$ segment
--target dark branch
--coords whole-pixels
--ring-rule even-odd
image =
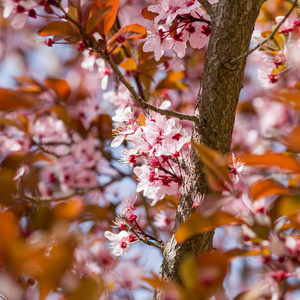
[[[293,10],[298,4],[298,0],[295,0],[293,3],[292,7],[290,9],[284,17],[273,30],[271,34],[261,42],[241,55],[224,63],[224,66],[228,69],[229,69],[239,60],[243,58],[248,56],[263,45],[270,40],[273,39],[274,36],[279,29],[287,19],[289,17]]]
[[[97,51],[102,57],[111,67],[119,79],[125,86],[129,91],[134,99],[135,100],[140,104],[143,109],[148,109],[161,114],[164,115],[175,117],[181,120],[187,120],[192,121],[196,123],[200,123],[197,117],[192,115],[188,115],[173,111],[172,110],[162,109],[151,104],[147,102],[138,95],[138,94],[130,83],[126,80],[116,64],[112,61],[110,57],[104,53],[101,49],[97,49]]]
[[[196,116],[192,115],[188,115],[174,111],[160,108],[153,105],[147,102],[142,98],[139,95],[135,90],[131,83],[126,80],[116,64],[112,61],[109,55],[105,54],[103,50],[99,47],[97,43],[92,36],[88,35],[84,28],[67,14],[61,6],[59,7],[65,15],[64,16],[66,20],[68,20],[77,26],[81,34],[84,38],[86,42],[87,46],[96,51],[111,67],[118,78],[125,86],[131,94],[135,101],[139,103],[144,110],[148,109],[161,114],[177,118],[181,120],[188,120],[193,122],[199,124],[199,120]]]
[[[212,6],[209,2],[208,0],[198,0],[198,1],[204,8],[209,15],[212,13]]]
[[[157,243],[150,240],[138,233],[130,224],[126,222],[126,226],[128,229],[130,231],[141,241],[148,245],[153,246],[162,250],[164,250],[164,244],[160,243]]]

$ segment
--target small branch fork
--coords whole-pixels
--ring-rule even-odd
[[[140,226],[138,231],[133,228],[129,223],[124,220],[126,222],[126,226],[130,232],[131,231],[135,236],[135,237],[144,243],[148,245],[153,246],[162,250],[164,250],[164,246],[163,242],[149,235],[142,231]],[[152,239],[156,240],[157,242],[152,241]],[[137,232],[140,231],[142,232]]]
[[[208,0],[198,0],[198,1],[204,8],[209,15],[212,13],[212,6],[209,2]]]
[[[188,115],[174,111],[160,108],[153,105],[147,102],[142,98],[138,94],[133,87],[130,82],[126,80],[118,67],[104,51],[100,48],[96,42],[93,37],[89,36],[81,25],[74,20],[64,11],[62,7],[59,7],[65,15],[65,19],[68,20],[78,27],[79,30],[83,37],[85,38],[87,46],[91,48],[97,52],[111,67],[119,79],[125,86],[129,91],[134,99],[136,101],[140,104],[143,109],[148,109],[163,115],[169,116],[177,118],[181,120],[188,120],[198,124],[200,120],[196,116],[192,115]]]
[[[234,66],[232,65],[241,59],[248,56],[263,45],[270,40],[273,39],[274,36],[279,29],[287,19],[290,15],[295,7],[298,6],[298,0],[295,0],[293,3],[292,7],[290,9],[284,17],[273,30],[271,34],[261,42],[259,43],[255,46],[239,56],[224,63],[224,65],[226,68],[230,67]]]
[[[112,61],[110,57],[104,53],[101,49],[98,48],[97,51],[102,57],[111,67],[120,80],[126,87],[129,91],[134,99],[135,100],[140,104],[143,109],[148,109],[161,114],[164,115],[175,117],[181,120],[187,120],[192,121],[196,123],[200,122],[199,121],[197,117],[192,115],[188,115],[177,112],[170,110],[162,109],[151,104],[147,102],[142,98],[141,98],[130,83],[126,80],[116,64]]]

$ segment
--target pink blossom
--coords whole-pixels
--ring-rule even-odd
[[[121,217],[117,216],[113,222],[116,226],[111,226],[114,227],[118,228],[122,230],[126,230],[127,229],[126,222]]]
[[[246,167],[245,168],[245,163],[243,163],[240,159],[236,159],[234,153],[232,153],[232,167],[230,167],[230,171],[233,176],[233,178],[236,185],[240,180],[241,180],[245,182],[245,180],[243,176],[243,174],[247,174]]]
[[[192,200],[193,200],[193,206],[191,207],[196,208],[199,206],[200,206],[203,201],[205,196],[200,194],[198,194],[194,196]]]
[[[122,231],[117,234],[113,234],[112,232],[108,231],[107,230],[104,234],[107,239],[111,241],[110,246],[113,255],[120,256],[124,255],[128,253],[130,249],[130,243],[137,242],[137,241],[130,242],[130,238],[131,234],[125,231]]]
[[[126,290],[134,290],[138,288],[139,286],[139,280],[144,274],[145,270],[143,266],[138,266],[132,262],[130,261],[122,261],[118,266],[116,270],[117,280],[120,287]]]
[[[167,215],[165,211],[162,210],[154,216],[154,222],[153,224],[157,227],[163,230],[163,229],[167,229],[172,228],[172,224],[173,220],[172,216],[168,215]]]
[[[135,207],[134,205],[136,200],[136,197],[132,197],[130,198],[126,198],[122,200],[122,210],[121,215],[128,219],[129,222],[132,223],[137,219],[137,215],[134,213]]]
[[[158,24],[160,20],[166,19],[166,23],[167,25],[171,24],[177,15],[184,14],[188,14],[198,6],[195,4],[195,0],[163,0],[159,3],[148,7],[149,11],[154,12],[160,14],[155,18],[154,22]]]
[[[89,50],[84,50],[83,53],[84,58],[80,66],[84,69],[88,69],[89,71],[93,71],[96,64],[98,73],[98,75],[101,81],[101,87],[104,91],[107,88],[108,80],[110,73],[111,75],[111,70],[110,68],[106,66],[105,61],[101,58],[97,57],[97,54],[92,53],[92,55]]]
[[[148,32],[147,40],[143,49],[145,52],[154,51],[155,59],[159,60],[165,51],[172,48],[177,54],[181,58],[185,56],[186,48],[186,44],[189,39],[192,48],[201,48],[205,46],[208,40],[208,36],[210,35],[210,23],[209,18],[194,0],[188,0],[184,1],[180,0],[164,0],[157,4],[148,7],[148,10],[158,14],[155,18],[153,23],[145,21]]]
[[[3,0],[2,5],[4,6],[3,17],[6,18],[11,17],[11,24],[14,29],[19,29],[23,28],[29,16],[33,17],[37,17],[35,13],[34,8],[38,6],[38,2],[37,2],[33,0],[22,0],[18,1],[8,0]]]
[[[116,91],[109,91],[103,94],[103,99],[110,102],[113,106],[117,108],[116,110],[116,114],[113,118],[114,121],[119,122],[123,122],[128,121],[129,116],[125,115],[123,115],[123,112],[128,115],[128,111],[132,110],[132,106],[134,106],[134,103],[131,97],[130,93],[125,86],[121,84],[118,88],[118,90]],[[124,112],[127,108],[128,109],[126,113]],[[122,120],[119,119],[121,118]]]
[[[150,169],[148,165],[143,165],[140,167],[136,167],[132,170],[137,176],[139,182],[137,186],[137,192],[143,191],[144,196],[148,197],[148,198],[153,200],[151,204],[152,206],[159,200],[164,198],[166,194],[171,195],[177,195],[180,184],[178,182],[174,181],[172,177],[166,176],[164,172],[157,169]]]
[[[168,37],[163,37],[162,33],[163,34],[166,30],[165,26],[160,25],[152,24],[148,27],[147,34],[147,40],[144,45],[143,47],[143,51],[148,52],[154,51],[155,58],[158,62],[166,50],[171,49],[174,43],[172,38]]]

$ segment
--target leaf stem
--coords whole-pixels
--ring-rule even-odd
[[[259,43],[255,46],[239,56],[226,62],[224,62],[224,66],[227,68],[231,68],[235,62],[236,63],[239,60],[243,58],[248,56],[263,45],[270,40],[273,39],[274,36],[279,29],[287,19],[290,15],[295,7],[298,5],[298,0],[295,0],[293,3],[292,7],[290,9],[284,17],[277,25],[273,30],[272,33],[261,42]]]

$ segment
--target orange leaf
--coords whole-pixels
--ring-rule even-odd
[[[86,25],[86,29],[87,33],[89,33],[93,31],[93,29],[101,23],[106,15],[111,11],[113,7],[111,6],[106,6],[94,12],[90,18],[89,19]]]
[[[185,75],[183,72],[168,72],[167,77],[158,83],[155,89],[158,92],[163,89],[181,89],[179,90],[188,89],[189,87],[189,86],[181,81],[184,79]]]
[[[137,65],[136,61],[132,58],[127,58],[127,59],[123,61],[120,65],[120,67],[124,68],[125,70],[134,71],[137,69]]]
[[[282,196],[277,199],[276,200],[272,208],[271,209],[269,214],[274,221],[279,218],[283,216],[287,216],[288,217],[297,213],[300,209],[300,196],[298,195],[293,195],[289,196]]]
[[[22,131],[25,131],[22,125],[17,122],[16,121],[12,119],[8,119],[6,118],[0,117],[0,123],[4,125],[5,126],[10,126],[15,127]]]
[[[287,104],[298,110],[300,109],[300,90],[299,85],[298,87],[297,84],[295,89],[283,89],[278,93],[275,95],[276,99],[277,100],[285,104]]]
[[[224,192],[222,191],[228,191],[228,189],[225,185],[224,181],[223,181],[218,178],[207,169],[205,169],[204,172],[206,176],[207,182],[209,186],[212,190]]]
[[[73,29],[71,25],[67,22],[59,21],[54,21],[44,26],[40,29],[39,29],[37,33],[41,36],[73,36],[76,34]]]
[[[228,265],[227,260],[226,254],[219,251],[214,251],[209,253],[204,253],[196,257],[191,256],[185,259],[182,263],[180,267],[180,274],[185,288],[189,293],[192,297],[186,297],[183,299],[211,299],[212,293],[219,289],[227,272]],[[198,295],[198,297],[194,297],[191,295]],[[209,282],[208,284],[207,278],[209,278]]]
[[[46,111],[53,112],[55,112],[58,118],[64,122],[67,127],[71,127],[72,125],[72,120],[67,110],[64,106],[58,105],[57,105]]]
[[[38,161],[43,161],[51,163],[53,161],[52,158],[47,155],[47,154],[40,150],[32,150],[34,151],[27,152],[24,156],[22,160],[23,162],[27,164],[31,164]]]
[[[261,252],[258,250],[250,250],[250,251],[242,249],[236,248],[234,249],[232,249],[226,252],[226,256],[227,256],[229,260],[231,260],[237,257],[241,257],[254,256],[260,255]]]
[[[299,153],[300,151],[300,126],[296,126],[291,133],[291,135],[287,137],[284,137],[282,141],[281,142],[287,146],[289,150],[294,152]]]
[[[109,43],[110,46],[113,42],[115,42],[118,37],[123,36],[127,39],[138,39],[142,38],[146,36],[147,32],[144,26],[137,24],[130,24],[132,25],[128,25],[120,29],[111,39]]]
[[[240,219],[236,218],[229,214],[224,212],[217,212],[209,217],[205,217],[198,213],[194,213],[186,222],[181,225],[175,235],[178,242],[181,243],[183,242],[191,236],[195,234],[203,233],[212,230],[217,227],[227,225],[232,225],[241,224],[244,222]]]
[[[263,179],[256,182],[251,186],[250,190],[251,198],[255,201],[263,197],[267,197],[273,195],[287,194],[291,192],[292,191],[273,179]]]
[[[142,113],[141,112],[138,118],[139,124],[139,126],[146,126],[146,122],[145,124],[146,119],[145,115]]]
[[[71,89],[67,81],[61,79],[47,78],[46,78],[44,82],[46,86],[54,91],[61,99],[66,100],[69,98],[71,91]]]
[[[28,107],[33,106],[34,102],[30,99],[26,93],[13,90],[0,88],[0,111],[14,110],[20,108]]]
[[[83,203],[81,199],[80,198],[76,199],[74,198],[66,202],[61,202],[54,206],[53,211],[56,217],[57,216],[58,218],[62,218],[70,220],[77,218],[81,213],[83,210]]]
[[[296,173],[300,173],[300,165],[295,155],[288,153],[267,153],[269,154],[255,155],[247,155],[239,157],[246,165],[253,165],[272,166],[276,166],[282,169],[283,170],[287,170],[292,171]]]
[[[107,35],[109,31],[112,27],[116,19],[117,14],[119,6],[119,0],[106,0],[106,7],[111,6],[112,6],[112,8],[108,14],[106,14],[106,15],[103,20],[104,20],[104,34]]]
[[[200,158],[203,163],[211,170],[222,179],[227,182],[231,184],[232,182],[230,177],[228,173],[228,170],[227,163],[224,157],[222,156],[216,151],[202,144],[195,143],[192,139],[192,144]]]

